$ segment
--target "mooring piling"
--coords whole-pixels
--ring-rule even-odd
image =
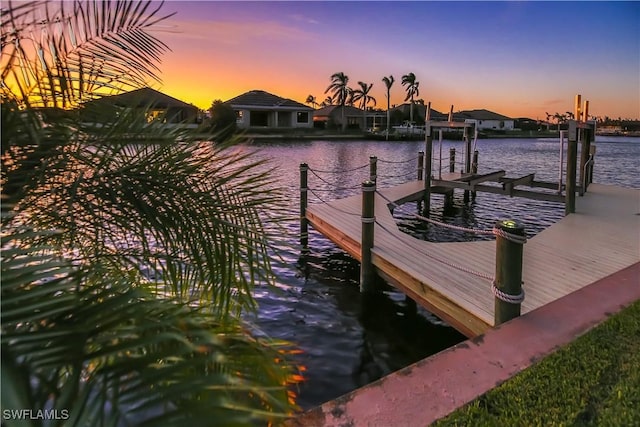
[[[471,173],[475,175],[476,174],[478,173],[478,160],[479,154],[478,150],[475,150],[473,154],[473,160],[471,166]],[[476,200],[476,191],[472,191],[471,194],[472,200]]]
[[[521,312],[521,304],[524,299],[524,294],[522,286],[523,245],[526,240],[524,226],[517,221],[509,220],[497,221],[494,230],[496,237],[496,263],[495,278],[492,284],[492,290],[495,298],[494,307],[494,326],[498,325],[519,316]]]
[[[588,184],[588,168],[591,157],[591,149],[592,133],[591,129],[582,129],[582,134],[580,162],[580,182],[579,195],[582,197],[587,190]]]
[[[425,163],[424,182],[423,213],[425,216],[429,216],[430,211],[431,191],[432,168],[432,164],[433,152],[432,154],[433,143],[432,130],[430,125],[427,125],[426,130],[425,148],[425,152],[424,165]]]
[[[464,168],[463,172],[467,174],[471,172],[471,139],[470,135],[469,128],[465,127],[463,130],[463,137],[465,145],[465,159]],[[469,202],[470,198],[470,190],[464,190],[463,199],[465,203]]]
[[[456,149],[453,147],[451,147],[449,151],[449,171],[450,173],[454,173],[455,171],[455,165]]]
[[[569,126],[567,148],[566,182],[565,197],[565,216],[575,212],[575,202],[576,180],[577,145],[577,124],[575,120],[569,120]]]
[[[417,174],[417,180],[419,181],[423,180],[424,172],[424,160],[425,154],[422,150],[418,153]]]
[[[370,181],[375,182],[377,181],[377,157],[375,156],[370,156],[369,159]]]

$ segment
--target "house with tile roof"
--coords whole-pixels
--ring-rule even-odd
[[[472,110],[466,110],[460,111],[454,114],[454,119],[462,121],[475,120],[479,130],[487,129],[498,130],[513,130],[515,126],[514,124],[515,120],[512,118],[484,109],[476,109]]]
[[[104,104],[120,107],[145,109],[149,119],[153,119],[161,117],[164,123],[170,123],[195,124],[198,120],[199,110],[196,106],[189,104],[153,89],[147,87],[115,95],[107,96],[88,102],[85,106]]]
[[[259,90],[252,90],[223,102],[232,108],[236,113],[238,128],[311,128],[313,125],[313,109],[303,104],[290,99],[283,98],[265,91]]]
[[[342,106],[338,105],[329,105],[314,111],[313,120],[315,124],[315,127],[328,128],[334,128],[338,129],[342,127],[343,121],[343,117],[346,124],[345,128],[353,128],[364,129],[367,127],[363,124],[364,116],[362,109],[347,105]],[[373,121],[373,117],[377,115],[373,112],[367,112],[367,121],[370,128]]]
[[[409,119],[410,115],[411,105],[410,103],[405,103],[389,109],[392,119],[392,124],[400,125],[404,121]],[[413,110],[414,108],[414,121],[422,123],[425,121],[426,109],[426,105],[419,103],[414,103]],[[441,112],[432,108],[430,110],[431,121],[446,121],[449,117]],[[396,117],[395,123],[392,118]]]

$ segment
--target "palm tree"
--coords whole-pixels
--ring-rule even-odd
[[[331,84],[327,88],[324,93],[331,93],[332,103],[338,102],[336,103],[341,106],[341,112],[342,130],[346,129],[346,124],[344,114],[344,106],[349,101],[351,90],[348,86],[348,82],[349,78],[342,72],[336,72],[331,77]]]
[[[262,162],[228,144],[201,143],[185,131],[146,120],[147,110],[114,107],[107,103],[91,102],[92,121],[85,120],[87,110],[78,106],[99,96],[100,92],[142,87],[148,79],[155,79],[160,55],[168,48],[150,33],[165,17],[155,2],[102,3],[77,1],[73,3],[11,3],[2,10],[2,111],[2,176],[1,345],[3,369],[2,409],[50,408],[67,410],[71,419],[53,425],[211,424],[211,419],[227,426],[274,422],[294,409],[285,385],[291,377],[291,367],[278,362],[287,348],[276,342],[252,337],[240,315],[254,308],[253,286],[273,281],[269,260],[270,242],[258,209],[281,200],[281,193],[270,182]]]
[[[386,88],[387,108],[387,124],[386,139],[388,140],[390,129],[390,91],[393,84],[395,80],[392,74],[388,77],[384,76],[382,80],[384,83]]]
[[[327,97],[320,105],[323,107],[327,107],[328,106],[333,105],[333,101],[331,97]]]
[[[363,111],[363,130],[366,130],[367,126],[367,118],[366,111],[367,105],[371,102],[375,107],[376,103],[376,99],[369,94],[374,83],[368,84],[361,81],[357,81],[360,88],[352,91],[352,101],[355,103],[360,102],[360,107]]]
[[[319,104],[316,99],[316,97],[312,95],[308,95],[305,102],[306,103],[310,104],[313,108],[315,108],[319,106]]]
[[[407,87],[405,88],[407,95],[404,101],[411,100],[410,113],[410,121],[413,122],[413,118],[414,96],[419,96],[419,82],[416,81],[416,77],[414,73],[410,73],[402,76],[402,85]]]
[[[566,122],[567,121],[567,117],[565,114],[561,114],[557,112],[553,115],[553,117],[557,123],[557,129],[559,133],[560,131],[560,126],[561,124]]]

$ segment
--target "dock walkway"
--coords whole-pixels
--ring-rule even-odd
[[[523,314],[547,304],[640,261],[640,190],[592,184],[585,196],[576,199],[576,211],[531,238],[524,246],[523,265],[523,287],[527,296],[521,306]],[[469,337],[480,335],[494,326],[494,297],[491,291],[491,281],[480,276],[494,277],[496,241],[434,243],[420,240],[399,231],[387,202],[380,194],[375,194],[375,240],[372,252],[372,261],[378,273],[391,284]],[[312,204],[306,208],[306,217],[315,229],[326,236],[356,259],[360,260],[361,222],[361,194],[323,204]],[[424,181],[413,181],[395,187],[377,190],[386,198],[398,204],[419,199],[424,189]],[[451,265],[470,270],[480,275],[461,271]]]

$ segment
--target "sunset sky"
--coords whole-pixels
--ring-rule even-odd
[[[259,89],[302,102],[310,93],[322,101],[332,73],[343,72],[350,77],[349,84],[353,88],[361,81],[374,84],[372,92],[379,108],[386,108],[385,90],[381,78],[392,74],[396,80],[391,93],[391,104],[402,104],[406,92],[400,83],[402,74],[414,72],[420,84],[420,98],[431,102],[434,109],[447,112],[453,103],[455,110],[484,108],[513,117],[546,118],[545,113],[573,111],[574,94],[579,93],[591,103],[591,114],[640,118],[640,2],[260,2],[168,1],[162,11],[178,13],[162,24],[163,31],[155,34],[173,50],[163,56],[161,68],[162,85],[153,86],[170,95],[206,109],[216,99],[226,100],[252,89]]]

